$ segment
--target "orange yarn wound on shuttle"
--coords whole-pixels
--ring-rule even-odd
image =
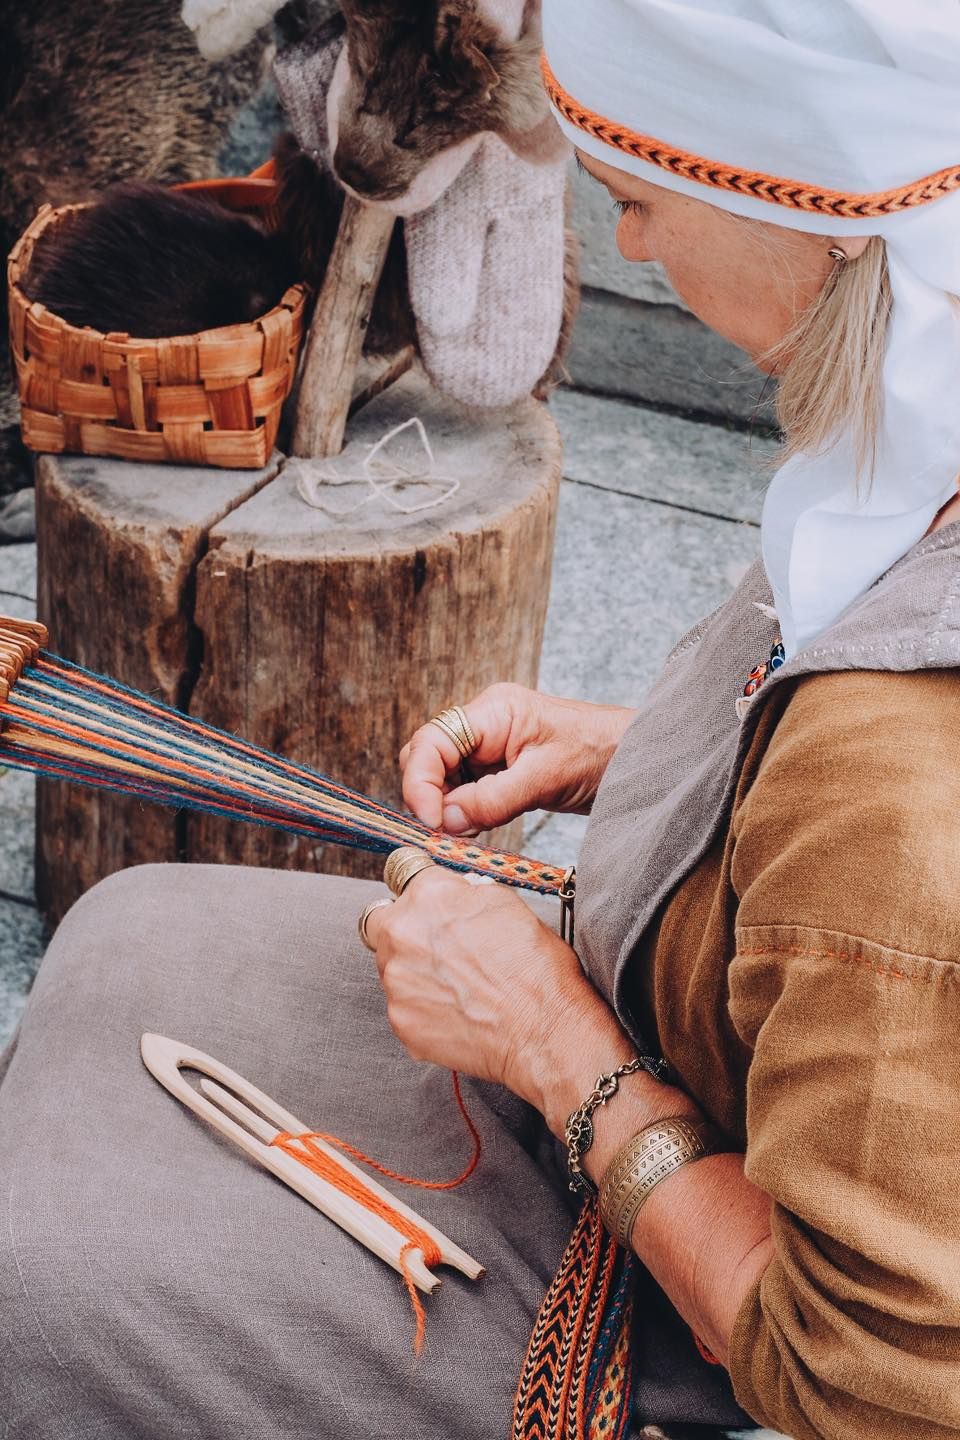
[[[364,1185],[363,1181],[341,1165],[315,1142],[321,1141],[334,1146],[384,1176],[410,1186],[431,1191],[449,1191],[462,1185],[476,1169],[482,1149],[480,1136],[466,1108],[457,1073],[451,1071],[455,1099],[473,1143],[473,1154],[461,1174],[449,1181],[429,1181],[404,1175],[381,1164],[358,1149],[336,1137],[315,1132],[296,1135],[282,1131],[270,1143],[372,1213],[386,1221],[407,1240],[400,1253],[401,1270],[416,1320],[414,1351],[419,1356],[425,1339],[425,1309],[407,1263],[408,1254],[419,1248],[427,1268],[435,1268],[441,1263],[442,1255],[428,1232]]]
[[[579,103],[557,80],[545,55],[540,62],[544,84],[552,104],[570,124],[614,148],[675,175],[703,185],[743,195],[788,208],[835,218],[858,220],[887,217],[940,199],[960,189],[960,164],[895,189],[867,194],[848,193],[743,169],[705,158],[617,123]]]

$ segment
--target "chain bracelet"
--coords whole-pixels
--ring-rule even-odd
[[[570,1178],[569,1187],[572,1191],[592,1195],[597,1194],[597,1188],[582,1167],[582,1160],[591,1147],[594,1139],[593,1115],[597,1109],[603,1107],[618,1092],[620,1080],[643,1069],[656,1079],[663,1080],[667,1066],[665,1062],[646,1055],[641,1055],[609,1072],[598,1076],[594,1088],[580,1106],[570,1114],[565,1124],[564,1137],[567,1148],[567,1161]]]

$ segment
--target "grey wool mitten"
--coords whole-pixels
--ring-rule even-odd
[[[495,136],[487,134],[459,176],[434,205],[405,221],[410,293],[424,366],[438,388],[462,403],[490,407],[509,404],[529,394],[545,374],[556,351],[563,318],[564,290],[566,162],[531,165]]]
[[[280,50],[274,60],[273,71],[279,99],[299,146],[324,170],[332,173],[333,167],[327,113],[327,98],[339,57],[344,47],[343,33],[333,26],[312,40]]]

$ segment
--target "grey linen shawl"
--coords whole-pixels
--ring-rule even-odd
[[[631,957],[666,900],[699,863],[728,819],[738,778],[761,710],[778,687],[809,674],[854,670],[903,672],[960,666],[960,524],[951,524],[922,541],[851,606],[831,628],[766,681],[741,722],[735,706],[752,667],[766,658],[778,634],[777,622],[763,608],[772,606],[772,593],[759,559],[726,603],[687,634],[674,649],[610,763],[596,799],[578,865],[577,900],[577,946],[586,971],[638,1044],[645,1044],[625,983]]]

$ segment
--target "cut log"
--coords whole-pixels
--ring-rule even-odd
[[[172,705],[188,707],[195,677],[197,636],[191,621],[196,568],[214,524],[276,474],[277,462],[260,472],[170,467],[100,459],[43,456],[37,464],[38,612],[49,627],[51,648],[83,666],[112,675]],[[182,816],[128,799],[43,780],[37,790],[36,886],[39,906],[54,924],[93,883],[113,871],[145,860],[172,861],[185,855]]]
[[[465,701],[498,679],[536,686],[548,596],[561,465],[558,433],[545,407],[531,399],[505,411],[467,411],[439,395],[416,369],[369,405],[352,423],[346,456],[362,459],[374,442],[411,416],[419,415],[437,454],[437,471],[460,482],[458,492],[436,508],[406,515],[377,500],[346,520],[307,507],[286,472],[215,526],[197,576],[196,623],[203,637],[203,664],[194,695],[194,710],[213,723],[305,762],[390,805],[401,804],[397,755],[414,729],[447,704]],[[382,874],[382,859],[195,814],[187,820],[191,860],[230,861],[373,876]],[[520,844],[520,825],[486,838],[508,849]],[[330,504],[345,510],[350,497],[337,489]]]
[[[438,471],[460,481],[459,491],[435,509],[404,515],[378,498],[348,521],[307,506],[282,468],[256,473],[153,467],[103,460],[44,458],[39,465],[39,613],[60,653],[318,768],[388,803],[400,803],[397,752],[414,728],[447,703],[460,702],[499,678],[535,685],[548,593],[560,465],[559,437],[545,406],[531,400],[501,412],[466,411],[437,395],[417,369],[370,403],[350,424],[348,454],[361,456],[394,425],[418,413],[438,454]],[[152,808],[88,790],[44,782],[38,804],[38,901],[54,923],[83,891],[105,875],[132,863],[190,859],[380,874],[383,862],[356,852],[318,847],[266,830]],[[494,843],[518,844],[517,828]],[[349,497],[339,488],[332,496],[336,509]]]

